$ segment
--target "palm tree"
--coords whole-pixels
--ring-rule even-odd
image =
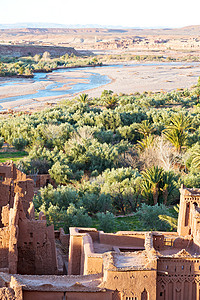
[[[169,196],[174,190],[176,188],[175,183],[175,175],[174,173],[169,171],[170,172],[163,172],[162,177],[162,183],[163,187],[161,189],[163,193],[163,201],[166,206],[167,202]]]
[[[178,220],[177,217],[174,217],[166,215],[159,215],[159,219],[162,221],[163,221],[167,223],[171,226],[171,229],[177,229]],[[174,205],[173,208],[176,212],[178,215],[179,211],[179,207],[178,203],[175,207]]]
[[[185,116],[183,113],[179,113],[174,115],[171,117],[171,124],[166,127],[163,132],[165,138],[170,141],[178,152],[181,153],[183,146],[187,145],[186,144],[187,138],[187,133],[189,129],[192,129],[191,124],[191,119],[189,116]]]
[[[87,103],[88,101],[88,94],[84,94],[84,93],[80,95],[79,96],[78,100],[82,103]]]
[[[197,98],[197,102],[199,102],[200,92],[200,88],[199,87],[200,85],[199,84],[200,80],[198,80],[198,87],[194,90],[194,94],[195,94]]]
[[[192,155],[193,159],[192,160],[192,164],[194,168],[198,168],[199,170],[200,166],[200,148],[197,148],[196,151],[194,151]]]
[[[150,134],[146,136],[140,141],[138,141],[137,146],[139,149],[143,151],[143,150],[148,149],[152,147],[154,142],[154,138],[153,135]]]
[[[153,166],[153,167],[141,172],[142,176],[142,188],[144,193],[152,193],[154,204],[155,206],[158,202],[158,199],[160,187],[162,180],[163,172],[163,168],[159,168],[158,166]]]
[[[145,137],[146,137],[152,134],[155,129],[154,130],[153,124],[152,126],[148,120],[145,120],[143,121],[139,124],[138,125],[136,130]]]
[[[113,95],[112,96],[108,95],[108,96],[104,98],[104,103],[107,109],[108,108],[113,109],[117,106],[118,102],[118,100],[117,96]]]

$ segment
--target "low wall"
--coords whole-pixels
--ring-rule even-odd
[[[69,254],[68,271],[68,275],[80,275],[81,273],[81,260],[83,243],[81,235],[71,235],[71,232],[70,234],[70,239]]]
[[[69,254],[68,275],[93,274],[102,273],[103,265],[103,253],[94,253],[93,242],[99,242],[100,244],[104,244],[121,247],[139,247],[144,248],[145,238],[145,233],[137,232],[119,232],[115,234],[108,234],[101,231],[99,232],[94,228],[70,228],[70,237]]]
[[[173,248],[187,249],[190,245],[191,247],[193,243],[193,241],[189,239],[186,239],[178,237],[178,238],[175,239],[173,243]]]
[[[10,232],[9,227],[3,227],[5,228],[0,228],[0,268],[8,268],[8,260],[9,246]]]
[[[23,300],[64,300],[62,299],[71,300],[112,300],[112,292],[108,291],[104,292],[56,292],[48,291],[50,292],[32,291],[23,291]]]
[[[144,247],[145,239],[145,234],[139,233],[132,234],[128,233],[127,234],[123,234],[120,232],[119,232],[115,234],[107,234],[103,232],[99,232],[99,242],[102,244],[106,244],[115,246],[132,247],[136,246],[137,247]]]
[[[85,255],[87,255],[84,250],[83,239],[84,236],[89,235],[91,240],[91,245],[92,243],[92,238],[90,234],[92,234],[93,238],[96,240],[98,236],[98,231],[94,228],[70,228],[70,234],[69,253],[68,274],[71,275],[79,275],[84,273],[85,265],[84,267],[85,261]],[[89,252],[92,250],[88,250]]]
[[[164,240],[164,235],[153,235],[153,248],[154,246],[155,250],[159,250],[163,249],[165,245]]]
[[[82,262],[82,266],[81,270],[83,275],[93,274],[102,273],[103,267],[103,255],[101,254],[94,253],[93,244],[91,236],[89,234],[85,234],[87,235],[83,236],[83,245]]]
[[[81,229],[80,228],[79,233],[86,233],[90,234],[91,238],[92,238],[93,242],[99,242],[99,230],[98,232],[95,228],[94,230],[91,229],[87,230]]]
[[[61,243],[64,247],[68,249],[69,247],[69,242],[70,236],[69,234],[65,234],[64,230],[62,229],[64,228],[60,228],[59,231],[59,239]]]
[[[34,187],[41,188],[42,186],[42,188],[48,185],[49,184],[53,185],[54,187],[55,185],[55,183],[51,178],[49,174],[39,174],[35,175],[27,175],[27,178],[29,178],[33,180],[34,182]]]
[[[105,292],[67,292],[66,295],[66,300],[112,300],[112,293],[111,291],[107,291]]]
[[[55,300],[61,300],[65,299],[64,296],[64,292],[56,292],[48,291],[50,292],[33,291],[23,291],[23,300]]]

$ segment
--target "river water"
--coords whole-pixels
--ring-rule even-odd
[[[73,68],[63,69],[59,69],[49,73],[35,73],[33,78],[29,79],[21,78],[5,78],[0,81],[0,104],[13,101],[30,100],[39,99],[47,96],[47,101],[49,96],[59,97],[67,95],[72,96],[77,95],[75,94],[85,92],[88,90],[105,85],[111,82],[111,80],[108,76],[99,74],[98,71],[99,68],[123,68],[124,65],[132,67],[140,65],[144,66],[185,66],[189,65],[192,66],[199,65],[199,63],[175,62],[151,62],[147,63],[138,63],[120,64],[98,67]],[[23,95],[24,94],[16,95],[12,91],[11,95],[7,96],[8,94],[3,94],[1,87],[2,88],[7,87],[8,93],[9,93],[9,88],[17,87],[21,86],[21,89],[27,85],[25,84],[35,84],[38,83],[45,83],[39,89],[32,91],[29,94]],[[62,75],[63,80],[56,81],[58,75]],[[2,106],[0,105],[0,111]],[[52,77],[54,78],[52,81]]]
[[[53,81],[44,88],[40,89],[36,92],[24,95],[13,96],[0,99],[0,103],[4,103],[7,102],[20,100],[46,97],[68,95],[72,96],[78,93],[82,92],[110,83],[111,79],[107,76],[92,72],[94,67],[85,67],[87,68],[63,69],[55,70],[49,73],[35,73],[33,78],[29,79],[23,78],[8,78],[7,80],[0,82],[0,97],[1,95],[1,87],[9,87],[29,83],[44,82],[49,82],[49,75],[59,74],[66,73],[71,73],[66,78],[68,82],[68,86],[66,90],[65,89],[61,90],[55,90],[63,87],[67,83],[62,83]],[[79,80],[82,81],[83,77],[78,77],[77,73],[85,71],[84,82],[78,82]],[[72,82],[76,79],[76,83]],[[95,66],[95,70],[98,68]],[[63,74],[63,80],[65,77]]]

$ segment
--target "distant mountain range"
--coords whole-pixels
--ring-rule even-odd
[[[195,25],[187,26],[179,28],[152,28],[130,27],[116,26],[93,24],[84,24],[86,25],[78,24],[69,24],[63,25],[65,24],[49,23],[16,23],[14,24],[0,24],[0,29],[1,33],[3,32],[7,34],[18,33],[23,35],[26,34],[35,34],[39,35],[41,33],[46,34],[44,33],[62,34],[73,33],[71,34],[80,33],[93,33],[98,34],[110,32],[108,33],[121,33],[135,35],[172,35],[187,36],[200,37],[200,25]]]
[[[10,29],[27,28],[67,28],[67,26],[62,24],[50,23],[15,23],[13,24],[0,24],[0,29]]]
[[[13,24],[0,24],[0,29],[11,29],[30,28],[114,28],[112,29],[117,28],[117,29],[126,28],[142,29],[144,28],[138,27],[126,27],[118,25],[118,26],[107,25],[91,24],[83,24],[85,25],[79,24],[66,24],[48,23],[15,23]]]

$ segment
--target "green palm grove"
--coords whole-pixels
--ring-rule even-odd
[[[16,113],[5,118],[1,115],[0,122],[0,131],[1,141],[8,143],[17,149],[26,150],[27,156],[18,161],[18,167],[27,174],[38,174],[49,173],[55,182],[55,187],[50,185],[41,189],[34,199],[37,214],[41,209],[46,214],[49,224],[54,223],[56,228],[63,226],[67,232],[69,226],[73,225],[106,227],[107,220],[113,224],[113,230],[140,228],[161,228],[158,215],[171,215],[166,205],[176,204],[179,200],[179,188],[181,183],[191,187],[200,185],[200,112],[199,99],[193,90],[174,91],[170,93],[162,92],[150,95],[146,93],[131,95],[116,95],[111,91],[105,90],[99,98],[90,98],[86,93],[72,100],[66,100],[54,107],[33,114]],[[134,214],[135,225],[118,220],[116,216]],[[143,213],[148,210],[151,218]],[[152,216],[154,216],[157,223],[153,224]],[[164,229],[169,229],[168,225],[162,225]],[[145,223],[144,217],[149,220]]]

